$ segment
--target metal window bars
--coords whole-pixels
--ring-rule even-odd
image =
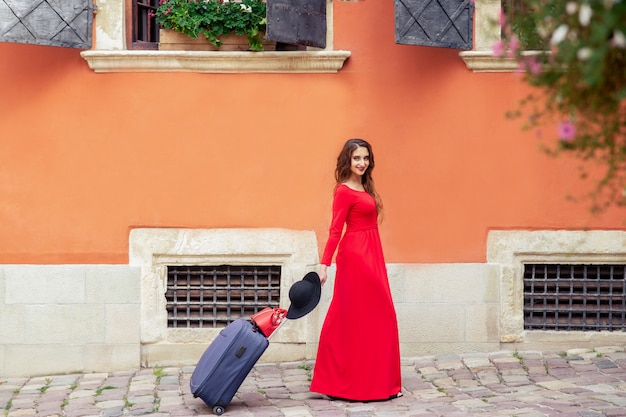
[[[237,318],[249,316],[266,307],[278,307],[280,296],[281,266],[247,266],[221,265],[219,266],[167,266],[167,277],[166,305],[168,317],[168,328],[219,328],[224,327]]]
[[[599,265],[567,264],[524,264],[524,328],[530,330],[587,331],[626,331],[626,287],[625,283],[626,265],[603,264]]]

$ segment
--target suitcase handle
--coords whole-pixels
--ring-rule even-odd
[[[277,328],[286,320],[287,310],[277,307],[273,308],[267,307],[251,316],[250,318],[256,328],[260,331],[268,338],[272,335]]]

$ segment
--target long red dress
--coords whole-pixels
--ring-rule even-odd
[[[388,399],[401,391],[400,359],[397,320],[392,298],[378,229],[376,203],[373,197],[365,191],[356,191],[341,183],[336,189],[333,204],[333,218],[321,264],[330,265],[337,245],[336,270],[333,297],[322,328],[310,391],[350,400],[367,401]],[[343,238],[341,236],[345,222],[346,228]]]

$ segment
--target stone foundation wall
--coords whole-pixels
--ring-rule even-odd
[[[104,372],[139,368],[141,347],[139,335],[140,325],[140,268],[123,265],[1,265],[0,273],[0,375],[6,377],[82,372]]]
[[[281,230],[236,230],[192,231],[184,229],[152,229],[132,232],[130,265],[0,265],[0,377],[31,376],[77,372],[106,372],[135,369],[145,366],[194,365],[220,329],[167,329],[164,268],[167,264],[262,262],[282,264],[281,307],[289,307],[288,288],[307,272],[318,268],[317,242],[313,233]],[[626,344],[626,332],[571,332],[525,331],[523,327],[523,289],[522,266],[524,262],[571,262],[626,263],[626,232],[597,231],[579,232],[555,231],[520,232],[496,231],[488,236],[488,263],[442,264],[388,264],[389,279],[398,318],[402,357],[449,352],[484,352],[505,349],[562,349]],[[335,266],[329,268],[329,280],[323,290],[320,305],[306,317],[286,323],[272,339],[270,347],[260,360],[265,362],[292,361],[314,358],[321,326],[331,300]]]

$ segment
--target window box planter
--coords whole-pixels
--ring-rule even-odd
[[[222,45],[218,48],[212,44],[201,34],[196,39],[176,31],[169,29],[160,29],[159,36],[159,50],[172,51],[172,50],[183,51],[249,51],[249,45],[247,37],[243,35],[232,34],[221,36]],[[276,42],[272,41],[263,41],[264,51],[276,51]]]

